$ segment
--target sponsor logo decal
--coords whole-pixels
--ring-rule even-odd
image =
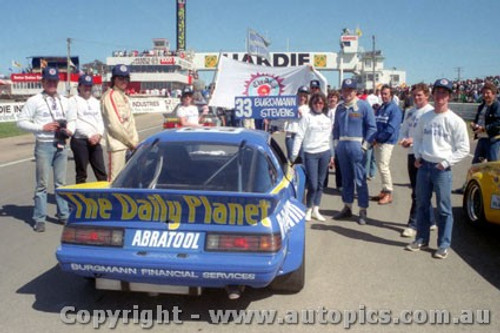
[[[500,209],[500,195],[492,194],[491,199],[491,206],[490,204],[491,209]]]
[[[199,250],[200,233],[192,232],[161,231],[141,230],[136,230],[131,242],[131,246],[136,247],[148,247],[161,248],[182,249]]]
[[[243,92],[243,96],[278,96],[282,94],[284,90],[283,78],[270,74],[260,73],[255,74],[251,74],[250,79],[245,81],[245,89]]]
[[[212,200],[205,196],[183,195],[177,200],[170,200],[156,194],[138,198],[128,194],[120,193],[113,193],[108,197],[88,197],[79,193],[64,193],[67,199],[75,205],[74,215],[75,219],[96,220],[147,221],[159,221],[167,223],[169,230],[177,230],[181,222],[186,223],[197,223],[227,225],[257,225],[260,221],[264,226],[269,227],[265,222],[270,213],[271,201],[263,199],[257,199],[253,203]]]
[[[83,264],[71,263],[69,268],[73,271],[78,272],[87,272],[99,274],[108,274],[131,275],[147,277],[181,278],[194,279],[208,279],[239,280],[253,280],[257,277],[254,273],[236,272],[213,272],[209,271],[203,272],[198,272],[190,270],[175,270],[155,268],[142,268],[118,266],[105,265]]]

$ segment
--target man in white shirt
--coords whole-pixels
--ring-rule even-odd
[[[429,103],[430,92],[428,86],[423,83],[418,83],[420,84],[413,85],[411,91],[415,106],[409,110],[405,112],[405,117],[400,129],[399,138],[399,144],[408,150],[407,167],[408,173],[412,190],[411,195],[412,202],[408,222],[408,227],[403,230],[402,235],[404,237],[414,237],[416,234],[417,225],[416,196],[416,182],[418,169],[415,166],[415,156],[413,150],[413,138],[416,127],[421,116],[426,113],[433,111],[433,107]],[[432,231],[436,228],[433,208],[429,210]]]
[[[77,117],[75,133],[71,140],[71,149],[75,158],[76,184],[85,183],[87,178],[87,169],[89,161],[97,181],[106,181],[107,177],[103,155],[103,150],[100,143],[104,133],[104,125],[101,113],[99,101],[92,96],[93,77],[89,75],[82,75],[79,79],[78,89],[79,95],[70,98],[70,105],[77,113]]]
[[[18,128],[34,133],[36,138],[35,151],[36,175],[36,185],[34,199],[33,219],[35,223],[34,228],[35,232],[44,232],[47,213],[47,194],[51,171],[53,168],[54,184],[55,189],[65,185],[66,179],[67,157],[66,141],[73,133],[75,129],[76,114],[69,106],[68,100],[58,94],[57,89],[59,81],[59,71],[53,67],[44,67],[42,74],[42,85],[43,91],[28,99],[24,105],[17,122]],[[56,193],[57,217],[59,223],[65,224],[69,216],[69,210],[67,202]]]
[[[447,107],[452,93],[452,83],[446,79],[440,79],[435,82],[432,91],[434,102],[434,112],[428,112],[421,116],[416,129],[413,140],[415,159],[415,166],[418,170],[417,177],[417,234],[415,240],[405,247],[410,251],[417,251],[428,247],[429,243],[430,229],[429,211],[432,206],[431,201],[432,191],[436,192],[437,204],[438,248],[434,253],[435,258],[443,259],[447,257],[451,243],[453,220],[453,215],[451,201],[452,174],[451,167],[467,156],[470,150],[468,134],[465,121]]]
[[[366,99],[366,100],[372,107],[376,104],[380,105],[382,103],[380,98],[375,94],[373,89],[371,89],[369,94]]]

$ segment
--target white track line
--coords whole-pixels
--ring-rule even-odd
[[[33,161],[34,159],[34,157],[29,157],[31,158],[28,158],[11,162],[3,164],[0,165],[0,168],[2,168],[14,165],[21,163],[27,162],[29,161]]]

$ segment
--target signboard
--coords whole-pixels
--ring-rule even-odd
[[[180,102],[180,98],[169,98],[149,97],[143,98],[135,97],[131,97],[130,101],[133,113],[172,113],[175,108]]]
[[[270,56],[268,48],[270,44],[268,40],[252,29],[248,29],[247,46],[247,51],[249,54],[259,56],[268,60],[270,60]]]
[[[186,50],[186,0],[177,0],[177,7],[176,5],[177,13],[177,31],[176,29],[177,35],[177,50],[179,51]]]
[[[223,52],[222,55],[234,60],[246,63],[274,67],[290,67],[306,65],[311,65],[320,70],[338,70],[338,54],[333,52],[271,52],[269,60],[261,57],[250,55],[244,52]],[[194,59],[194,64],[197,70],[215,70],[217,66],[217,61],[220,53],[196,53]]]
[[[241,96],[235,97],[235,116],[238,118],[269,119],[298,118],[298,99],[296,95],[287,95],[283,96]]]
[[[14,102],[10,102],[12,103],[0,103],[0,122],[13,122],[17,120],[17,117],[21,112],[24,103]]]
[[[145,97],[147,98],[131,97],[130,101],[133,113],[172,113],[177,105],[180,103],[180,98]],[[8,103],[0,103],[0,122],[16,122],[18,116],[21,112],[24,104],[23,102],[12,102]]]
[[[190,60],[185,59],[181,56],[143,56],[139,57],[115,57],[107,58],[107,64],[111,66],[113,65],[122,64],[134,66],[179,66],[183,69],[190,70],[194,70],[194,65]]]

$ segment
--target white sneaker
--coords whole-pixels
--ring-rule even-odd
[[[312,208],[308,208],[306,211],[305,220],[307,221],[311,221],[312,217]]]
[[[405,228],[402,233],[401,236],[404,237],[414,237],[416,234],[416,230],[412,228]]]
[[[314,206],[312,213],[312,217],[319,221],[323,221],[322,222],[326,221],[325,217],[322,216],[319,211],[319,206]],[[306,215],[307,217],[307,214]]]

